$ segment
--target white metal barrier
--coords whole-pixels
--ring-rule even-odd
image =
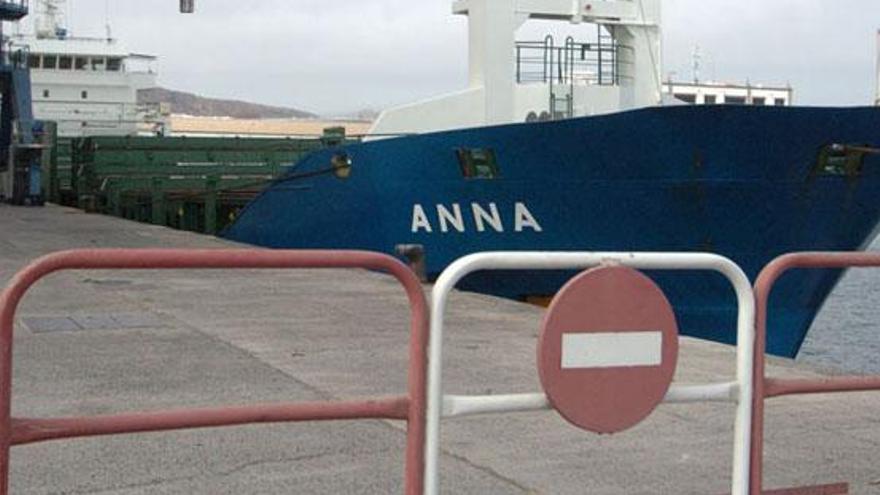
[[[444,319],[449,293],[463,277],[471,273],[483,270],[541,270],[584,269],[607,265],[617,265],[642,270],[701,270],[718,272],[727,278],[735,290],[738,303],[737,345],[737,367],[735,379],[731,382],[696,385],[672,385],[663,402],[698,402],[709,401],[732,402],[737,404],[734,438],[732,494],[748,495],[750,435],[752,413],[754,344],[755,340],[755,301],[751,284],[743,271],[729,259],[712,254],[690,253],[584,253],[550,252],[490,252],[466,256],[451,264],[437,280],[432,295],[431,329],[429,350],[428,403],[425,454],[425,494],[438,495],[439,489],[440,419],[478,414],[552,409],[545,393],[502,395],[466,396],[443,395],[442,370]]]

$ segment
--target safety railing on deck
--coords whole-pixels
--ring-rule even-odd
[[[619,53],[622,48],[614,39],[609,36],[599,34],[594,42],[580,42],[571,37],[567,37],[563,45],[556,45],[553,36],[548,36],[542,41],[524,41],[516,43],[516,81],[521,84],[530,83],[549,83],[555,85],[583,84],[609,86],[620,85],[620,58]]]
[[[81,250],[57,253],[40,258],[18,273],[0,296],[0,495],[8,494],[10,450],[12,446],[66,438],[264,423],[366,419],[407,420],[405,491],[408,495],[422,494],[424,464],[426,348],[428,336],[428,308],[419,280],[406,266],[393,258],[379,254],[355,251],[181,250]],[[16,309],[27,291],[38,281],[52,273],[64,270],[103,269],[295,269],[300,268],[360,268],[384,271],[394,276],[405,289],[411,308],[409,358],[408,395],[353,401],[315,402],[163,411],[102,416],[41,419],[11,417],[13,338]]]
[[[756,328],[753,421],[752,419],[753,436],[751,447],[751,460],[750,495],[759,495],[763,494],[763,473],[765,406],[766,399],[790,395],[850,392],[859,391],[880,391],[880,376],[841,376],[816,379],[783,379],[767,377],[765,373],[765,358],[769,297],[775,282],[786,272],[793,269],[818,269],[864,267],[880,267],[880,253],[794,253],[776,259],[763,270],[755,284],[756,307],[757,311]],[[784,493],[820,493],[824,495],[848,494],[848,487],[845,483],[820,487],[789,489]]]

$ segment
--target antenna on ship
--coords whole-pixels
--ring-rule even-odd
[[[35,26],[36,36],[40,39],[63,39],[67,37],[68,33],[66,26],[67,0],[39,0],[37,4],[37,18]]]
[[[112,33],[110,19],[110,0],[105,0],[105,20],[106,38],[108,41],[112,40]]]
[[[699,83],[701,74],[702,57],[699,43],[694,46],[692,65],[694,82],[695,83]]]
[[[876,67],[877,79],[876,79],[875,102],[875,106],[880,106],[880,30],[878,30],[877,35],[877,45],[876,54],[877,58]]]

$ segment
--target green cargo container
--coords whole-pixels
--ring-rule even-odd
[[[73,170],[71,146],[72,142],[72,138],[56,138],[50,152],[51,154],[50,163],[52,167],[48,182],[49,188],[49,193],[48,197],[50,201],[58,204],[71,205],[75,205],[76,201],[75,192],[73,188]]]
[[[308,153],[324,147],[340,145],[346,142],[344,129],[334,128],[326,131],[324,137],[311,139],[214,138],[190,137],[91,137],[73,139],[69,145],[71,166],[69,175],[62,168],[62,150],[57,151],[59,194],[64,197],[66,176],[78,208],[176,228],[214,234],[231,222],[240,209],[289,166],[295,163]]]

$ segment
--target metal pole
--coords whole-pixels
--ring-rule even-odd
[[[517,84],[522,83],[521,70],[521,49],[522,47],[518,45],[516,48],[517,55],[516,64],[516,80]]]
[[[876,64],[876,72],[877,76],[876,83],[875,102],[873,103],[877,106],[880,106],[880,30],[878,30],[877,35],[877,42],[876,55],[877,59]]]
[[[602,34],[601,32],[602,26],[597,24],[597,48],[598,70],[598,84],[599,86],[603,85],[603,64],[602,41]]]

